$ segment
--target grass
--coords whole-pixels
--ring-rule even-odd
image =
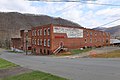
[[[90,51],[91,50],[93,49],[91,48],[87,48],[82,50],[78,49],[76,49],[69,51],[73,54],[77,54]]]
[[[16,64],[12,63],[1,58],[0,59],[0,69],[4,69],[13,67],[18,66]]]
[[[51,75],[51,74],[38,71],[33,71],[33,72],[21,74],[22,75],[13,76],[2,79],[3,80],[69,80],[64,78],[63,78],[53,75]]]
[[[94,58],[120,58],[120,50],[116,50],[111,52],[99,54],[90,55],[89,57]]]

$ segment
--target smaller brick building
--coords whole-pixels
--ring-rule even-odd
[[[50,54],[54,53],[54,54],[59,52],[60,50],[64,48],[71,49],[76,49],[88,47],[97,47],[106,46],[110,44],[110,34],[105,32],[89,29],[87,29],[82,27],[74,26],[58,25],[52,24],[48,24],[50,25],[46,25],[34,27],[31,30],[31,41],[32,53],[37,54]]]
[[[31,50],[31,30],[20,30],[20,38],[11,38],[11,47],[17,49],[25,51],[27,48],[27,50]]]
[[[15,51],[17,50],[15,49],[20,50],[21,50],[21,38],[11,38],[11,49]]]

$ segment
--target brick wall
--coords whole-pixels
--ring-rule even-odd
[[[49,47],[48,44],[48,40],[51,40],[51,37],[52,37],[51,34],[52,33],[51,30],[51,25],[47,25],[40,27],[40,26],[33,28],[32,29],[32,52],[36,54],[50,54],[51,52],[51,46],[50,44]],[[46,29],[46,34],[45,32]],[[50,31],[48,31],[49,29]],[[51,41],[50,42],[51,45],[51,43]],[[45,43],[46,41],[46,45]]]

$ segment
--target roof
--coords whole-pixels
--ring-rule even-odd
[[[120,43],[120,40],[116,39],[110,39],[110,44]]]

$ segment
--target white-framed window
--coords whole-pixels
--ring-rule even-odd
[[[40,39],[40,45],[42,45],[42,39]]]
[[[50,28],[48,28],[47,31],[48,35],[50,35]]]
[[[39,40],[38,38],[37,42],[39,46],[40,45]]]
[[[47,44],[49,48],[50,46],[50,39],[48,39]]]
[[[35,38],[34,43],[36,46],[36,40]]]
[[[38,29],[37,34],[39,37],[39,34],[40,30]]]
[[[34,36],[36,36],[36,30],[34,30]]]
[[[42,35],[42,29],[40,29],[39,34]]]
[[[44,34],[45,36],[47,32],[45,28],[44,30]]]
[[[32,32],[32,36],[34,36],[34,29]]]
[[[46,46],[46,39],[44,39],[44,46]]]

